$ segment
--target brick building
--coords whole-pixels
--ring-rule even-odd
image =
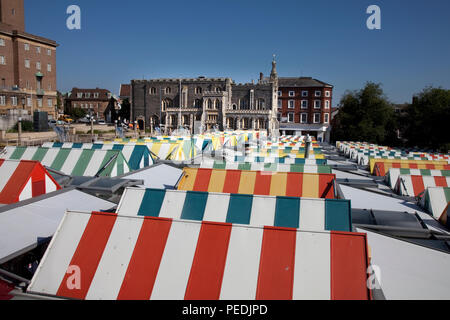
[[[85,89],[73,88],[71,92],[68,93],[65,99],[65,112],[70,114],[73,108],[80,108],[86,111],[87,114],[97,119],[105,119],[104,111],[105,111],[112,96],[109,90],[97,88],[93,89]]]
[[[333,86],[324,82],[308,77],[291,78],[283,77],[279,77],[278,102],[278,119],[280,122],[280,134],[309,134],[319,139],[326,140],[326,136],[331,120]]]
[[[0,114],[6,114],[8,109],[26,109],[30,114],[34,111],[47,111],[50,117],[56,117],[57,92],[56,83],[56,49],[58,45],[55,41],[31,34],[25,32],[24,5],[22,0],[0,0]]]
[[[310,134],[324,139],[324,133],[328,128],[330,120],[332,94],[333,86],[312,78],[288,78],[278,77],[274,59],[270,76],[266,77],[261,73],[257,83],[236,84],[231,78],[208,78],[202,77],[186,79],[165,79],[131,80],[131,119],[140,121],[152,129],[157,126],[161,126],[167,133],[180,126],[186,127],[195,132],[216,128],[221,130],[228,129],[255,129],[264,130],[276,134]]]

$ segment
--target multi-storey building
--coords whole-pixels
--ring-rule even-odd
[[[280,134],[310,134],[320,139],[324,140],[331,121],[333,86],[324,82],[308,77],[291,78],[285,77],[279,77],[278,100],[278,119],[280,122]]]
[[[71,92],[67,96],[65,100],[65,112],[70,114],[73,108],[80,108],[86,111],[87,114],[97,119],[105,119],[104,113],[109,103],[112,96],[108,90],[96,88],[97,89],[85,89],[73,88]]]
[[[55,41],[31,34],[25,32],[24,8],[23,0],[0,0],[0,114],[6,114],[8,109],[26,109],[31,113],[35,111],[46,111],[51,116],[56,117],[57,94],[56,81],[56,49],[58,45]]]
[[[266,130],[274,134],[310,134],[323,139],[330,120],[332,92],[333,87],[321,81],[310,78],[288,78],[278,77],[275,59],[272,64],[271,77],[265,77],[261,72],[258,83],[236,84],[231,78],[208,78],[202,77],[187,79],[165,79],[131,80],[131,119],[141,121],[141,126],[153,128],[159,126],[167,133],[178,127],[183,126],[194,132],[216,128],[220,130],[229,129],[255,129]]]

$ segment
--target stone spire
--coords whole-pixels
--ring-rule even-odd
[[[276,65],[275,54],[273,55],[272,68],[270,76],[270,79],[273,80],[274,80],[278,78],[278,75],[276,69]]]

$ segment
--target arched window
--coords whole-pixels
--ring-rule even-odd
[[[162,101],[162,107],[164,111],[167,108],[172,108],[173,106],[173,101],[170,99],[167,98]]]
[[[168,87],[165,89],[165,93],[168,94],[172,93],[171,92],[171,88],[169,87]]]
[[[235,104],[233,104],[232,107],[233,110],[237,110],[237,105]]]
[[[222,91],[220,87],[216,87],[215,90],[217,92],[221,92]]]
[[[155,87],[151,87],[153,88],[150,88],[150,94],[154,95],[155,94],[157,93],[157,89]]]
[[[202,88],[200,87],[196,87],[195,92],[197,94],[202,94]]]
[[[211,99],[208,99],[207,104],[207,109],[213,109],[213,104]]]
[[[247,101],[244,99],[240,99],[239,104],[239,109],[243,110],[247,109]]]
[[[218,99],[216,99],[215,102],[215,109],[220,109],[221,107],[221,101]]]
[[[200,99],[195,99],[194,102],[194,107],[201,108],[202,106],[202,100]]]
[[[262,110],[265,109],[265,100],[263,99],[258,99],[257,104],[257,108],[258,110]]]

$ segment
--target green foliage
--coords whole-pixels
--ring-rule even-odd
[[[128,119],[126,120],[130,120],[130,103],[128,99],[124,99],[121,105],[121,109],[119,110],[118,115],[119,116],[121,120]]]
[[[450,135],[447,127],[450,123],[450,90],[429,87],[424,89],[407,109],[407,118],[405,136],[408,140],[408,145],[415,146],[448,152],[450,145]]]
[[[362,90],[347,92],[341,100],[341,105],[339,112],[334,121],[332,136],[333,141],[341,140],[362,141],[380,144],[385,144],[394,145],[398,144],[396,132],[397,124],[397,120],[391,104],[384,95],[380,84],[368,82]]]
[[[81,108],[72,108],[69,115],[75,120],[85,117],[87,114],[86,110],[85,110]]]
[[[34,126],[32,121],[26,120],[22,120],[22,132],[33,132],[34,130]],[[13,129],[13,132],[18,132],[18,122],[17,122]]]

